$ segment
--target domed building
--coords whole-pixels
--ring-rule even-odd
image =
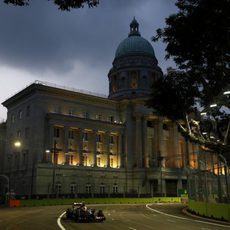
[[[145,39],[141,35],[139,31],[139,26],[138,22],[134,18],[130,25],[130,32],[127,38],[122,41],[119,45],[116,51],[114,60],[113,62],[113,66],[108,75],[109,79],[109,98],[117,100],[125,99],[129,99],[147,96],[151,93],[151,86],[157,78],[162,77],[162,72],[158,65],[152,45]]]
[[[162,72],[158,65],[152,45],[140,35],[138,23],[134,18],[130,25],[129,35],[118,45],[112,67],[108,74],[109,84],[109,97],[75,90],[39,81],[35,82],[2,103],[8,109],[5,132],[6,132],[7,143],[13,143],[17,140],[21,142],[21,146],[6,145],[3,159],[4,163],[2,173],[9,178],[10,186],[2,186],[4,191],[9,189],[15,191],[16,195],[32,197],[37,196],[43,197],[58,196],[90,196],[97,197],[126,196],[177,196],[178,189],[186,189],[185,163],[189,162],[191,167],[197,167],[197,157],[198,146],[190,143],[186,145],[184,139],[177,130],[177,126],[167,119],[157,116],[152,109],[146,107],[145,102],[151,91],[151,86],[157,78],[162,77]]]

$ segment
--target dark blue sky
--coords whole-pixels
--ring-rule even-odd
[[[108,83],[107,74],[112,65],[116,48],[123,39],[127,37],[131,20],[135,16],[140,25],[140,31],[142,36],[150,41],[156,29],[165,25],[165,18],[178,10],[174,4],[176,0],[102,0],[98,7],[89,9],[88,7],[67,12],[59,11],[52,1],[30,0],[30,7],[16,7],[10,6],[0,3],[0,74],[0,103],[36,80],[46,81],[59,85],[96,92],[104,94],[108,94]],[[150,42],[154,48],[156,56],[163,71],[172,64],[164,59],[165,53],[163,44]],[[6,110],[0,105],[0,121],[6,118]]]

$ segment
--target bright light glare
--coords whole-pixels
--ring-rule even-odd
[[[216,107],[218,105],[216,104],[212,104],[211,103],[210,108]]]
[[[18,148],[19,147],[21,147],[21,142],[20,141],[16,141],[14,144],[14,146]]]
[[[44,152],[49,153],[50,153],[50,150],[48,149]]]
[[[205,112],[203,112],[202,111],[201,116],[204,116],[208,114]]]
[[[230,94],[230,91],[226,91],[222,94],[226,95]]]

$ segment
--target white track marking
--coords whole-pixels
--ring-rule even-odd
[[[135,228],[129,227],[127,227],[131,230],[137,230]]]
[[[65,214],[67,212],[64,212],[58,217],[57,222],[58,225],[61,230],[66,230],[61,223],[61,219]]]
[[[190,220],[190,219],[182,217],[175,216],[170,214],[165,213],[157,210],[149,207],[149,205],[150,205],[152,204],[147,204],[146,207],[147,208],[152,211],[156,212],[156,213],[164,215],[175,218],[180,219],[186,220]]]
[[[150,207],[148,206],[153,204],[146,204],[146,208],[148,208],[150,210],[163,215],[179,219],[192,221],[200,223],[212,225],[226,228],[230,228],[230,226],[219,224],[205,221],[195,220],[194,220],[190,218],[186,218],[173,215],[162,212],[157,210]]]

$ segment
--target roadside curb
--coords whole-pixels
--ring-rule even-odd
[[[213,219],[208,217],[204,217],[199,215],[193,214],[190,212],[189,211],[187,207],[186,207],[182,209],[182,211],[185,215],[189,216],[203,220],[204,220],[208,221],[207,220],[214,223],[221,224],[228,226],[230,226],[230,222],[226,221],[224,221]]]

